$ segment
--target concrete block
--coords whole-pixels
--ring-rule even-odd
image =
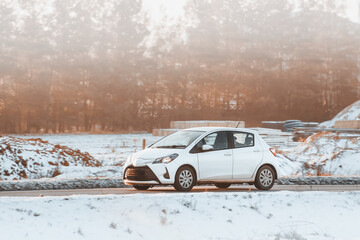
[[[335,128],[339,128],[356,129],[360,129],[360,120],[351,120],[347,121],[336,121],[334,127]]]

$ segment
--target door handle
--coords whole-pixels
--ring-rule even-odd
[[[260,152],[260,150],[253,150],[253,152]]]
[[[225,156],[231,156],[233,154],[229,153],[224,153]]]

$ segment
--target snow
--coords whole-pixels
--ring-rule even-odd
[[[261,129],[256,129],[259,133],[270,145],[277,148],[277,153],[280,168],[279,177],[293,177],[327,175],[340,177],[343,176],[360,176],[360,137],[347,134],[341,134],[337,135],[333,133],[319,134],[309,137],[304,143],[292,142],[292,135],[288,133],[263,128]],[[38,135],[16,136],[23,138],[40,138],[54,145],[58,144],[67,146],[72,149],[78,149],[83,153],[87,152],[102,164],[99,167],[74,165],[60,168],[61,174],[55,177],[56,179],[91,178],[118,178],[122,176],[122,167],[123,163],[129,155],[142,149],[142,142],[145,138],[147,146],[161,138],[150,134],[58,134],[56,135]],[[40,175],[35,175],[29,174],[28,179],[39,178]],[[48,174],[42,173],[42,177],[52,177]],[[49,172],[46,168],[42,172]]]
[[[142,149],[142,140],[146,139],[146,145],[149,145],[163,137],[155,137],[150,134],[46,134],[42,135],[15,135],[13,136],[24,138],[40,138],[50,143],[64,145],[74,149],[78,149],[84,152],[88,152],[92,156],[98,160],[104,165],[120,163],[126,160],[127,157],[131,154]]]
[[[360,192],[283,192],[192,193],[113,195],[92,196],[50,197],[37,197],[33,198],[15,197],[0,197],[0,230],[2,234],[2,239],[38,239],[162,239],[166,238],[175,239],[250,239],[254,240],[281,239],[315,240],[336,239],[358,239],[360,232],[357,221],[360,210]]]
[[[17,137],[26,138],[40,138],[52,144],[56,144],[65,145],[73,149],[79,149],[83,152],[87,152],[101,163],[102,167],[75,167],[69,168],[56,178],[76,178],[99,177],[118,177],[122,175],[122,165],[128,156],[142,149],[142,140],[146,139],[146,145],[149,145],[163,137],[159,136],[154,136],[150,134],[60,134],[52,135],[47,134],[43,135],[16,135]],[[278,149],[283,150],[292,150],[298,143],[291,142],[292,134],[282,132],[279,130],[260,128],[253,128],[272,146],[277,146]],[[280,176],[289,176],[294,175],[297,170],[301,168],[303,164],[298,162],[291,161],[280,155],[279,159],[281,169]]]
[[[66,146],[72,149],[78,149],[84,153],[88,153],[101,164],[98,166],[82,166],[71,164],[73,165],[67,167],[61,166],[59,170],[61,174],[54,178],[76,178],[99,177],[117,177],[122,176],[122,166],[127,157],[133,153],[142,149],[142,142],[144,138],[146,141],[146,145],[150,145],[162,137],[155,137],[150,134],[57,134],[53,135],[47,134],[44,135],[13,135],[19,138],[40,138],[45,141],[48,141],[50,145],[59,145]],[[55,170],[51,167],[51,171],[44,168],[42,174],[34,175],[30,174],[27,178],[32,179],[41,177],[51,177],[51,173]],[[49,156],[51,160],[49,161],[57,162],[57,156]],[[14,179],[12,178],[2,178],[5,179]],[[26,152],[29,149],[25,149]]]
[[[303,163],[298,161],[292,160],[283,155],[284,154],[277,153],[277,158],[279,167],[279,171],[278,176],[281,177],[295,176],[301,174],[303,169],[304,165]]]
[[[70,148],[65,146],[51,144],[38,138],[36,139],[25,139],[5,136],[7,137],[0,137],[0,180],[29,179],[55,176],[57,172],[65,172],[73,167],[79,169],[84,169],[93,167],[96,168],[102,165],[101,163],[88,154]]]
[[[359,100],[350,105],[337,114],[334,118],[328,121],[324,122],[319,125],[320,127],[329,128],[334,127],[336,121],[351,120],[360,120],[360,100]]]
[[[292,160],[293,163],[302,163],[302,168],[293,168],[297,171],[296,175],[320,175],[343,176],[356,176],[360,175],[360,136],[355,136],[350,134],[346,134],[326,132],[320,132],[309,137],[292,151],[284,152],[283,153],[287,158]]]

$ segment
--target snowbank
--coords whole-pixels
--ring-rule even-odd
[[[333,119],[322,123],[319,125],[320,127],[329,128],[334,127],[336,121],[353,120],[360,120],[360,100],[350,105],[337,114]]]
[[[279,167],[279,171],[278,175],[280,178],[285,177],[289,177],[298,175],[303,172],[302,170],[304,167],[304,163],[293,160],[290,159],[286,157],[284,151],[281,151],[281,153],[278,152],[277,154],[277,158]],[[286,151],[293,151],[293,149],[289,149]]]
[[[53,197],[32,198],[4,197],[0,198],[1,213],[0,220],[1,239],[23,240],[61,239],[157,239],[225,239],[280,240],[299,239],[316,240],[339,239],[356,240],[360,234],[360,229],[358,225],[358,214],[360,210],[360,192],[344,192],[340,193],[326,192],[260,192],[221,193],[193,193],[113,195],[93,196]]]
[[[64,146],[51,144],[39,138],[33,139],[25,139],[6,136],[4,137],[0,137],[0,180],[29,179],[45,178],[54,177],[62,173],[65,173],[70,170],[78,169],[86,172],[86,168],[97,168],[101,166],[101,163],[89,154]]]
[[[93,157],[100,162],[101,166],[89,167],[90,166],[84,167],[80,165],[65,168],[63,167],[60,168],[61,174],[55,177],[58,179],[98,177],[116,178],[122,176],[122,166],[127,157],[133,153],[142,149],[142,143],[144,138],[146,141],[146,145],[149,145],[161,138],[159,137],[155,137],[150,134],[45,134],[43,135],[16,135],[16,137],[25,139],[28,138],[39,138],[52,144],[66,146],[72,149],[78,149],[82,152],[88,153]]]
[[[349,176],[360,175],[360,137],[349,134],[343,134],[327,132],[320,132],[309,137],[292,151],[283,153],[286,157],[294,161],[302,164],[302,168],[293,168],[297,171],[295,175],[320,175],[343,176]]]

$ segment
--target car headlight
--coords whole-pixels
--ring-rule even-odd
[[[162,157],[155,159],[155,162],[154,160],[153,164],[160,163],[165,163],[165,164],[169,163],[174,160],[174,159],[178,157],[178,154],[175,153],[164,157]]]

